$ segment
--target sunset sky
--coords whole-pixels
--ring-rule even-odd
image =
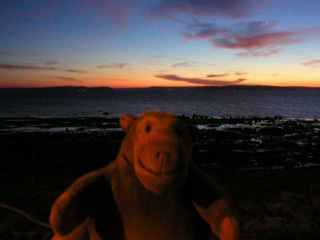
[[[106,86],[117,88],[163,86],[219,86],[240,84],[246,85],[303,86],[320,87],[320,0],[268,0],[262,1],[250,0],[197,0],[157,0],[143,1],[139,0],[101,1],[96,0],[78,1],[16,1],[0,1],[0,87],[85,86],[89,87]]]

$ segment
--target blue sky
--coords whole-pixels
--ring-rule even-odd
[[[137,87],[162,86],[218,86],[238,84],[252,85],[301,86],[320,86],[320,19],[318,15],[320,11],[320,1],[281,0],[277,1],[241,1],[237,0],[223,1],[194,1],[188,0],[154,1],[135,1],[131,0],[117,1],[0,1],[0,33],[0,87],[84,86]]]

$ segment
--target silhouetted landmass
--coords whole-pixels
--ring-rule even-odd
[[[10,95],[11,97],[16,95],[17,96],[29,96],[31,95],[35,97],[40,97],[44,96],[48,97],[75,96],[87,96],[106,93],[107,93],[114,90],[113,89],[109,87],[83,87],[68,86],[64,87],[57,87],[35,88],[0,88],[0,94],[3,96]]]
[[[286,87],[272,86],[262,85],[264,86],[258,85],[251,85],[253,86],[247,85],[229,85],[231,86],[213,87],[214,88],[222,89],[235,90],[293,90],[302,89],[299,87]],[[205,87],[208,88],[213,88],[211,87]]]
[[[68,94],[75,95],[98,94],[117,90],[109,87],[87,87],[79,86],[81,87],[73,86],[64,86],[62,87],[55,87],[33,88],[0,88],[0,95],[9,94],[28,94],[47,95],[45,96],[52,95],[61,95]],[[158,87],[136,88],[132,88],[120,89],[123,90],[133,91],[146,90],[157,90],[176,91],[198,89],[209,90],[213,89],[214,90],[233,90],[231,91],[240,90],[289,90],[312,89],[320,89],[320,88],[306,87],[294,87],[290,86],[286,87],[275,86],[261,85],[231,85],[229,86],[208,86],[186,87],[168,87],[162,86]]]
[[[290,86],[286,87],[275,86],[261,85],[231,85],[227,86],[211,86],[191,87],[150,87],[149,89],[169,90],[188,90],[192,89],[215,90],[233,90],[231,91],[238,90],[290,90],[309,89],[320,89],[320,88],[304,87],[294,87]]]

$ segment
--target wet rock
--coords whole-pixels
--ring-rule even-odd
[[[314,196],[310,196],[311,208],[315,211],[316,211],[317,214],[320,214],[320,195],[312,195]]]
[[[319,228],[320,228],[320,215],[316,216],[314,219],[315,224],[316,223]]]
[[[292,220],[287,224],[287,228],[293,230],[305,229],[307,230],[316,229],[318,228],[316,224],[312,222],[308,221],[304,221],[298,220],[294,219],[296,220]]]
[[[309,189],[309,191],[314,192],[320,192],[320,184],[315,183],[311,185]]]
[[[244,211],[245,213],[249,213],[249,214],[251,213],[255,213],[256,209],[257,210],[255,206],[249,204],[245,204],[241,206],[240,205],[240,210]]]
[[[286,239],[304,240],[319,240],[320,238],[320,232],[318,231],[301,230],[299,231],[293,231],[288,233],[288,237]]]
[[[257,233],[258,239],[261,240],[271,240],[269,239],[276,240],[280,240],[289,239],[287,235],[286,231],[285,231],[278,229],[268,229]]]
[[[292,211],[293,207],[293,204],[285,202],[278,202],[274,203],[269,203],[266,205],[266,209],[267,213],[268,213],[273,216],[283,215],[284,214],[288,214]]]
[[[255,231],[242,231],[241,234],[241,239],[244,240],[259,240],[259,238],[257,236]]]
[[[246,223],[243,227],[244,230],[257,230],[265,228],[265,225],[258,219],[252,219],[252,220]]]
[[[27,236],[25,234],[21,233],[22,234],[17,234],[19,235],[15,236],[14,240],[29,240]]]
[[[44,236],[42,240],[51,240],[52,239],[54,234],[52,233],[54,232],[49,231],[51,232],[48,232],[44,233]]]
[[[287,224],[287,220],[285,218],[279,217],[267,217],[263,220],[265,221],[265,225],[266,227],[275,228],[282,228]]]
[[[285,202],[291,202],[295,199],[296,195],[292,192],[288,191],[284,191],[280,193],[282,194],[281,195],[280,199]]]
[[[42,240],[43,237],[42,234],[41,234],[38,232],[30,232],[26,233],[26,234],[28,238],[28,240]]]
[[[295,210],[290,213],[294,218],[303,221],[312,221],[313,217],[314,217],[314,213],[310,206],[303,206]]]
[[[8,232],[5,232],[0,234],[0,239],[3,240],[13,240],[14,238],[13,234]]]

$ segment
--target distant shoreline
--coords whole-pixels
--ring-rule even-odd
[[[97,87],[75,86],[65,86],[43,87],[0,87],[0,92],[8,90],[10,91],[15,90],[34,90],[32,91],[41,90],[51,90],[72,91],[91,90],[101,91],[108,90],[145,90],[152,89],[150,90],[160,89],[158,90],[167,89],[204,89],[227,90],[289,90],[310,89],[314,89],[318,90],[320,87],[295,86],[282,86],[260,85],[229,85],[227,86],[152,86],[148,87],[128,88],[116,88],[101,86]]]

